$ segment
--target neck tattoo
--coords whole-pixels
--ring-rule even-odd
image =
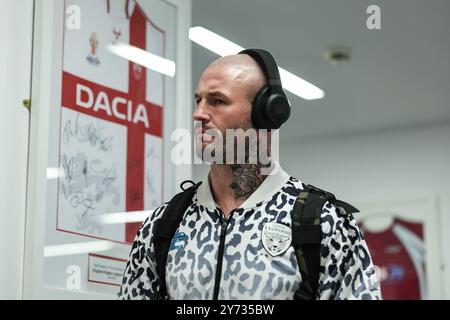
[[[261,164],[234,164],[230,166],[233,176],[233,182],[228,186],[234,190],[235,199],[245,199],[249,198],[252,193],[260,186],[267,176],[261,174],[261,168],[266,167]]]

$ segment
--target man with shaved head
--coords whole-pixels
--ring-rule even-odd
[[[212,143],[211,138],[206,132],[210,130],[218,130],[224,139],[224,158],[226,154],[226,129],[241,129],[246,130],[254,128],[251,118],[252,104],[256,94],[267,82],[264,73],[255,61],[249,56],[245,54],[222,57],[210,64],[204,72],[201,77],[194,95],[196,106],[193,117],[197,124],[196,133],[204,137],[201,142],[201,151],[204,151],[207,145]],[[216,202],[226,217],[234,209],[239,207],[256,189],[262,183],[266,176],[261,174],[260,169],[264,165],[260,163],[252,164],[239,163],[223,164],[212,163],[209,178],[211,186]],[[268,135],[263,135],[264,139]],[[251,148],[256,146],[246,146]]]
[[[355,208],[335,198],[332,194],[306,184],[286,173],[271,155],[272,134],[289,118],[290,106],[282,88],[277,66],[269,52],[263,50],[253,49],[219,59],[210,64],[203,73],[194,94],[196,106],[193,115],[197,145],[196,151],[200,157],[211,164],[209,174],[201,183],[193,185],[153,212],[138,231],[124,275],[118,297],[124,299],[304,299],[381,299],[379,284],[367,246],[352,215]]]

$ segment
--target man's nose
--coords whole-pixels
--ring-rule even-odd
[[[208,122],[211,119],[206,106],[205,103],[206,102],[200,101],[197,105],[194,111],[193,115],[193,119],[196,121]]]

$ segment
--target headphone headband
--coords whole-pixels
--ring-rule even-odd
[[[280,77],[278,67],[274,58],[268,51],[260,49],[245,49],[237,54],[246,54],[252,57],[256,61],[263,71],[268,81],[268,85],[276,92],[282,91],[282,86]]]
[[[268,51],[260,49],[246,49],[238,53],[241,54],[247,54],[260,66],[267,79],[268,83],[258,90],[252,104],[252,121],[255,127],[261,129],[278,129],[283,123],[287,121],[290,115],[290,105],[282,88],[278,67],[273,57]]]

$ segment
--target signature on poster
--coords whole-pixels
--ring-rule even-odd
[[[111,153],[113,142],[113,136],[106,137],[102,132],[102,128],[87,121],[81,125],[78,113],[75,119],[66,121],[63,134],[63,141],[66,146],[65,151],[61,155],[61,166],[64,173],[60,181],[62,194],[67,204],[75,211],[72,211],[76,218],[76,223],[75,227],[78,231],[82,231],[92,234],[103,234],[103,227],[96,218],[98,214],[103,214],[108,207],[120,205],[120,189],[117,184],[117,166],[115,162],[111,162],[111,157],[101,155],[105,153]],[[70,149],[77,147],[75,152]]]
[[[158,187],[156,185],[156,179],[151,166],[149,166],[146,171],[145,177],[146,179],[146,183],[148,187],[148,189],[151,195],[151,208],[157,208],[160,204],[158,200],[154,197],[158,195],[157,194]],[[159,162],[161,158],[154,147],[151,147],[146,154],[147,162],[151,164],[154,160],[155,161]]]
[[[112,148],[113,142],[113,136],[105,136],[103,133],[103,128],[95,125],[91,122],[84,124],[80,124],[79,117],[79,112],[74,121],[70,120],[66,121],[64,126],[63,137],[63,142],[66,144],[70,143],[74,138],[79,142],[83,143],[87,142],[92,146],[97,148],[99,151],[110,152]]]

